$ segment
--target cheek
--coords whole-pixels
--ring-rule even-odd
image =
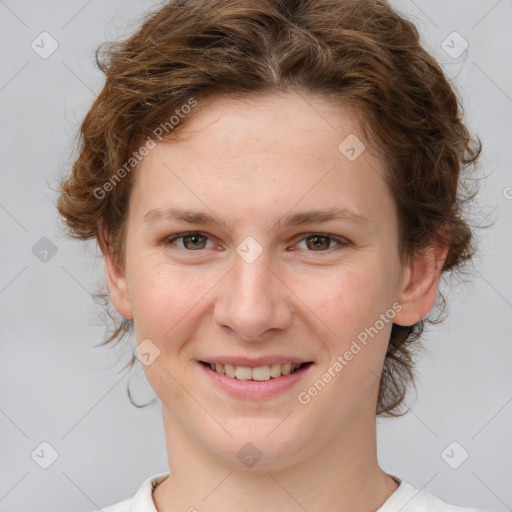
[[[150,386],[165,405],[172,409],[180,406],[184,407],[189,397],[179,382],[183,382],[183,373],[187,368],[181,366],[179,361],[184,343],[197,326],[197,313],[201,307],[201,299],[205,299],[205,291],[212,287],[206,282],[204,274],[198,277],[198,272],[186,272],[174,265],[152,262],[148,260],[140,261],[132,275],[131,297],[133,306],[135,335],[138,343],[149,338],[158,348],[159,354],[150,365],[141,365]]]
[[[331,329],[331,335],[342,341],[357,335],[360,330],[365,328],[369,323],[373,324],[390,305],[388,302],[390,297],[385,280],[381,272],[376,272],[374,268],[345,269],[337,272],[332,271],[322,279],[312,279],[304,278],[299,289],[308,291],[304,301],[325,323]]]
[[[329,361],[325,363],[325,372],[341,357],[342,370],[331,369],[337,376],[333,389],[338,389],[338,396],[344,396],[343,400],[352,400],[342,391],[345,389],[358,390],[356,394],[363,395],[369,392],[377,383],[387,348],[394,313],[390,281],[392,277],[386,268],[373,265],[350,270],[333,274],[321,286],[311,289],[311,300],[315,304],[312,308],[329,328],[329,335],[322,337],[322,341],[329,355]]]
[[[211,288],[207,280],[207,274],[196,272],[185,272],[182,267],[162,263],[158,264],[148,264],[139,266],[134,276],[131,292],[135,323],[139,327],[141,334],[147,337],[153,336],[159,340],[166,332],[172,335],[174,327],[188,316],[194,316],[194,306],[198,306],[206,291]]]

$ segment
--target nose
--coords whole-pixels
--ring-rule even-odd
[[[263,252],[255,261],[249,263],[237,255],[232,269],[219,285],[214,311],[214,320],[218,325],[231,329],[239,339],[247,341],[262,341],[266,339],[266,333],[270,331],[286,329],[291,323],[293,314],[292,301],[293,292],[287,287],[282,278]]]

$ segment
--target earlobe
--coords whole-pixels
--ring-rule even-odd
[[[442,268],[447,255],[448,247],[446,246],[432,245],[422,253],[415,256],[411,265],[404,270],[399,292],[398,301],[402,306],[402,310],[395,316],[394,323],[404,326],[411,326],[423,319],[428,315],[435,305]]]
[[[126,319],[133,319],[133,311],[125,272],[112,257],[110,254],[104,254],[105,273],[111,302],[120,315],[121,315]]]

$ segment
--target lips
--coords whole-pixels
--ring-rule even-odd
[[[228,364],[235,366],[239,366],[253,368],[270,365],[279,364],[283,365],[288,363],[295,364],[301,364],[314,362],[312,360],[290,356],[263,356],[255,358],[251,358],[243,356],[213,356],[199,359],[197,361],[208,364],[215,363],[219,363],[223,365]]]
[[[243,380],[266,381],[294,373],[310,363],[292,363],[288,362],[283,364],[276,363],[272,364],[251,367],[249,366],[235,365],[227,363],[223,364],[218,362],[212,363],[202,362],[202,364],[208,367],[217,374],[224,375],[233,379]]]
[[[214,362],[210,358],[203,360],[197,360],[197,366],[200,370],[200,374],[204,375],[215,388],[239,400],[265,400],[282,395],[285,391],[290,389],[309,374],[315,363],[311,361],[304,362],[300,359],[292,364],[289,357],[280,357],[251,359],[236,357],[217,357]],[[227,360],[241,362],[252,366],[236,366],[230,363],[217,362]],[[262,362],[272,362],[261,366]],[[278,364],[274,361],[286,361]]]

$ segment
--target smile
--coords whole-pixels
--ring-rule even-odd
[[[224,375],[233,379],[243,380],[266,381],[294,373],[310,363],[289,363],[266,365],[252,368],[245,366],[238,366],[231,364],[213,363],[201,362],[202,364],[207,366],[212,370],[221,375]]]
[[[252,366],[245,366],[229,363],[209,362],[198,360],[196,365],[207,380],[207,385],[237,399],[248,400],[263,400],[279,396],[305,378],[315,363],[311,362],[298,362],[255,361],[243,361],[244,364],[252,364]],[[227,357],[219,360],[226,361]],[[270,364],[261,364],[266,362]]]

